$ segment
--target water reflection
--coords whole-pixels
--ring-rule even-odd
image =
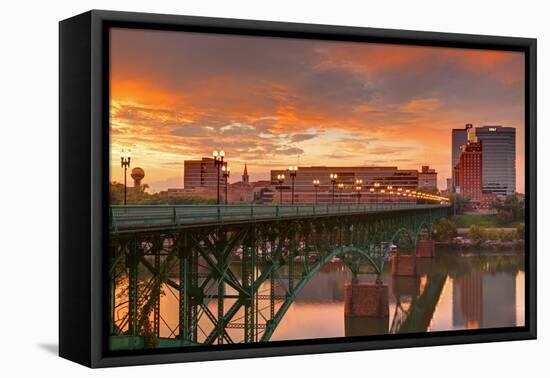
[[[273,334],[270,340],[308,339],[398,333],[520,326],[524,325],[524,253],[499,254],[446,252],[438,251],[436,258],[416,259],[416,276],[396,276],[392,274],[392,264],[387,264],[381,278],[383,283],[388,286],[388,317],[344,316],[345,284],[351,282],[351,275],[342,262],[332,262],[325,265],[312,277],[292,303]],[[163,284],[160,302],[160,314],[159,336],[163,338],[176,338],[179,334],[179,293],[172,286]],[[261,296],[256,309],[256,318],[272,319],[268,298],[274,292],[279,304],[285,299],[285,288],[278,286],[271,291],[269,279],[258,288]],[[245,315],[241,308],[233,317],[226,333],[236,343],[243,342],[242,322]],[[197,343],[204,342],[214,327],[208,316],[202,316],[197,323]],[[115,319],[124,319],[127,313],[127,294],[121,290],[116,299],[117,309]],[[217,314],[217,299],[211,296],[217,292],[213,289],[205,291],[204,303],[211,314]],[[224,308],[230,308],[238,299],[238,293],[228,286],[226,292],[228,298],[224,300]],[[373,275],[362,275],[358,277],[362,283],[374,282]],[[175,285],[179,284],[176,272],[168,273]],[[265,329],[258,327],[254,332],[259,337]],[[122,281],[119,286],[123,290],[128,285]],[[283,268],[280,273],[283,277],[287,273]],[[199,274],[205,275],[209,272],[199,270]],[[122,325],[122,333],[127,329],[127,325]]]
[[[307,285],[294,303],[274,334],[272,340],[315,338],[368,335],[390,333],[422,332],[464,329],[524,326],[524,254],[487,254],[479,253],[459,254],[455,252],[439,253],[435,259],[419,259],[418,276],[408,277],[392,276],[390,263],[386,267],[381,280],[390,287],[389,318],[343,317],[344,302],[343,293],[344,284],[351,276],[337,264],[330,264]],[[366,276],[364,280],[373,280]]]

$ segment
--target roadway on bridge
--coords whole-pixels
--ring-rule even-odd
[[[327,217],[346,215],[375,214],[399,211],[413,211],[445,208],[450,206],[446,204],[385,203],[381,204],[376,204],[299,205],[295,206],[289,205],[132,205],[122,206],[116,205],[110,206],[110,229],[111,233],[149,229],[204,226],[228,224],[238,224],[306,218]]]

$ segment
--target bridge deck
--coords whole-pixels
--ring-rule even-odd
[[[111,233],[157,228],[187,227],[224,224],[237,224],[278,220],[324,217],[342,215],[370,214],[409,210],[424,210],[448,207],[448,205],[438,204],[386,203],[387,204],[303,205],[165,205],[130,205],[124,206],[114,205],[110,207],[110,227]]]

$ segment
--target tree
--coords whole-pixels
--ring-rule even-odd
[[[457,193],[450,193],[449,198],[450,202],[454,209],[455,214],[461,214],[465,211],[466,207],[469,202],[471,198],[468,196],[463,196]]]
[[[525,207],[525,203],[517,193],[515,193],[510,195],[506,196],[504,200],[496,200],[491,203],[491,207],[497,211],[497,220],[501,223],[507,223],[515,221],[524,219]]]
[[[176,205],[199,204],[216,204],[216,198],[209,196],[205,196],[188,194],[168,195],[156,193],[150,194],[145,191],[150,187],[146,184],[141,186],[140,190],[133,190],[130,188],[127,192],[127,204],[132,205]],[[124,185],[113,181],[110,185],[110,205],[119,205],[124,203]]]
[[[434,229],[433,233],[435,238],[440,241],[444,241],[449,240],[457,236],[457,226],[453,221],[448,218],[443,218],[434,224]]]

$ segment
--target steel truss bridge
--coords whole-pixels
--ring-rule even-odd
[[[408,244],[411,249],[419,238],[429,238],[435,221],[448,213],[448,205],[435,204],[390,203],[382,204],[305,206],[258,205],[110,206],[111,341],[111,349],[119,349],[261,342],[269,341],[287,311],[307,282],[326,263],[338,257],[351,272],[353,281],[360,274],[372,274],[380,277],[392,245]],[[167,320],[160,308],[163,296],[177,304],[177,319]],[[402,323],[407,320],[401,315],[398,321]]]

